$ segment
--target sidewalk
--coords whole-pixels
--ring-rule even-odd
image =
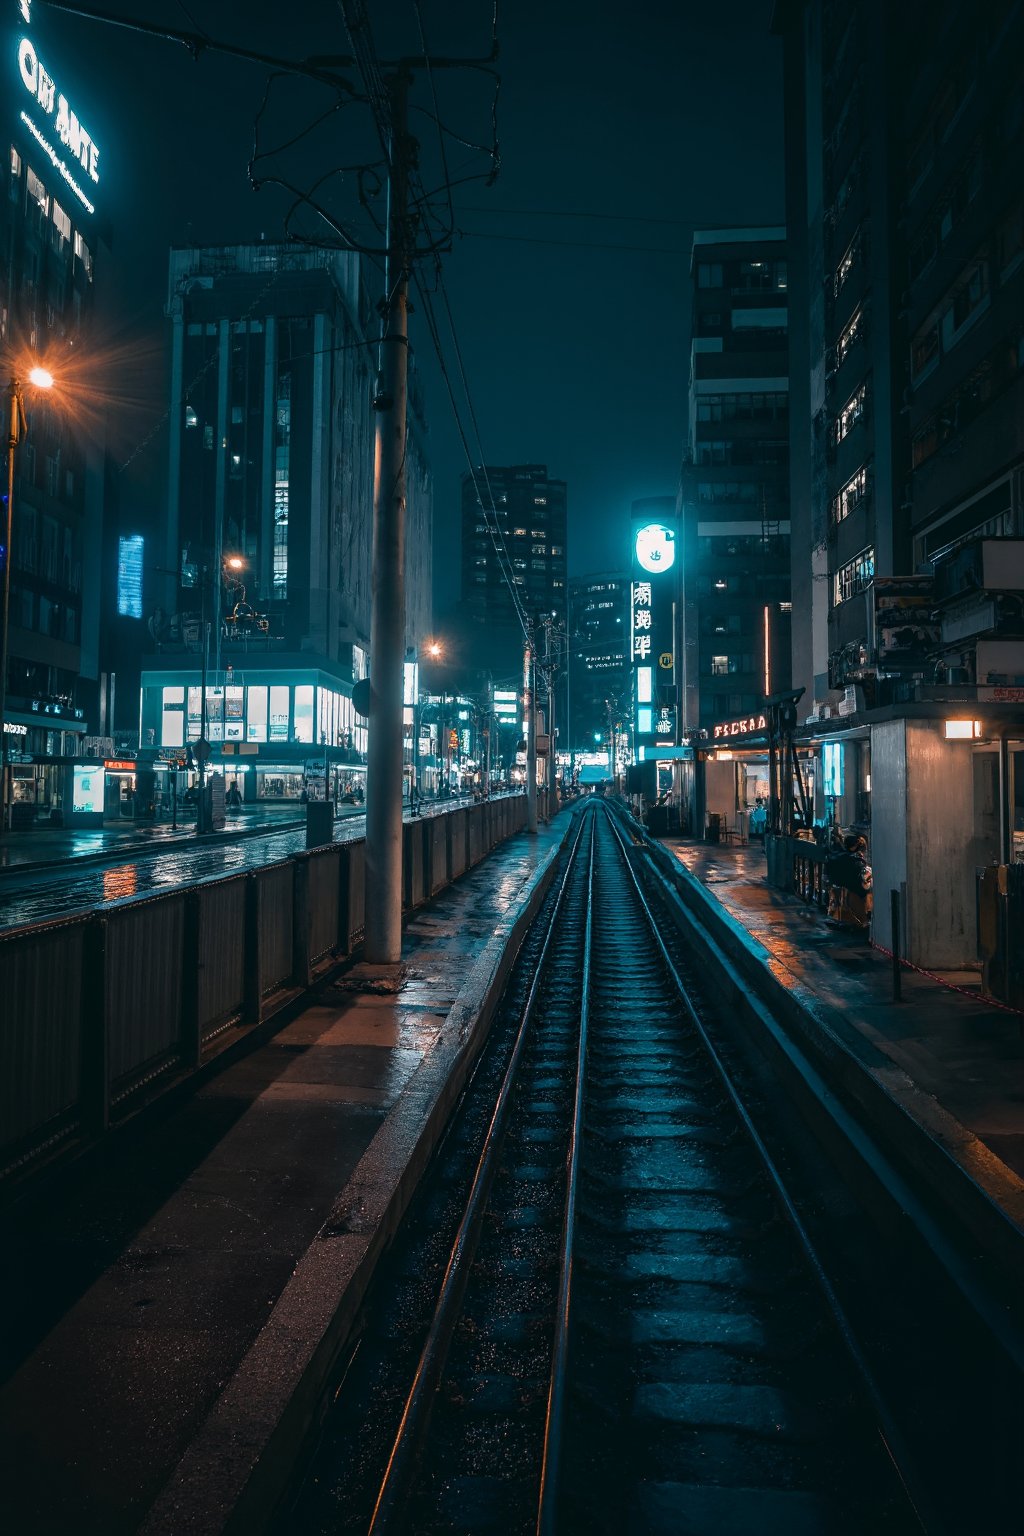
[[[841,1011],[846,1020],[977,1138],[1013,1173],[1024,1178],[1024,1018],[982,997],[978,972],[942,973],[948,987],[904,966],[902,973],[902,1003],[893,1003],[891,958],[872,948],[866,936],[828,925],[820,910],[766,884],[764,850],[758,845],[743,847],[713,846],[665,836],[659,840],[778,963],[829,1007]]]
[[[284,1476],[290,1452],[305,1431],[387,1237],[392,1232],[441,1131],[506,972],[512,936],[528,921],[569,818],[563,813],[533,838],[519,834],[409,918],[397,977],[359,965],[314,992],[312,1003],[266,1043],[212,1078],[177,1107],[112,1144],[103,1162],[66,1188],[1,1220],[5,1364],[14,1371],[0,1393],[0,1434],[7,1527],[34,1535],[119,1536],[139,1529],[167,1535],[220,1531],[243,1490],[247,1501],[240,1528],[255,1529],[273,1508],[275,1492],[265,1480]]]

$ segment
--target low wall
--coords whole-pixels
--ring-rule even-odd
[[[364,842],[328,844],[269,865],[188,888],[108,904],[95,913],[0,932],[0,996],[4,997],[0,1049],[0,1180],[8,1179],[74,1139],[101,1136],[151,1094],[187,1073],[301,993],[318,976],[349,955],[361,940],[364,920]],[[412,911],[526,824],[525,796],[515,795],[408,821],[403,829],[403,907]]]

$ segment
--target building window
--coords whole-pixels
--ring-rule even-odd
[[[80,233],[76,231],[74,235],[74,254],[81,262],[89,281],[93,279],[93,259],[91,250],[84,240]]]
[[[832,516],[834,522],[841,522],[857,507],[867,494],[868,478],[868,470],[866,465],[862,465],[846,484],[841,489],[832,502]]]
[[[536,506],[547,506],[547,498],[544,496],[535,496],[533,503]]]
[[[533,528],[531,531],[531,537],[538,539],[546,539],[547,535],[546,530],[542,528]]]
[[[858,229],[837,266],[834,277],[834,297],[838,298],[842,290],[862,256],[863,246],[862,230]]]
[[[721,288],[724,283],[722,263],[707,263],[703,262],[697,264],[698,288]]]
[[[514,527],[512,531],[515,537],[527,537],[527,529],[524,527]]]
[[[964,330],[975,321],[988,304],[989,289],[987,261],[978,261],[963,274],[942,317],[941,325],[943,350],[947,350],[958,341]]]
[[[836,346],[837,364],[841,365],[846,359],[856,342],[864,337],[864,314],[862,306],[858,306],[844,330],[840,333]]]
[[[43,182],[38,177],[29,166],[27,173],[27,185],[30,199],[36,203],[45,215],[49,215],[50,197]]]
[[[997,255],[1000,277],[1004,281],[1018,268],[1024,258],[1024,203],[1020,203],[999,227],[997,234]]]
[[[867,386],[864,382],[849,400],[836,417],[833,428],[834,441],[838,443],[844,440],[865,415],[867,398]]]
[[[834,579],[833,605],[837,606],[865,590],[874,578],[874,550],[872,546],[864,550],[837,570]]]
[[[12,178],[16,178],[20,177],[22,166],[22,162],[21,157],[17,149],[12,144],[10,152],[10,171]]]
[[[933,317],[918,332],[911,345],[911,378],[915,385],[928,375],[938,364],[940,349],[939,324]]]
[[[542,543],[536,543],[531,546],[531,553],[534,555],[538,555],[542,556],[547,554],[547,546]]]
[[[52,206],[52,217],[54,225],[60,236],[64,240],[70,240],[72,231],[71,220],[67,214],[54,199]]]
[[[728,675],[729,671],[729,657],[726,655],[713,655],[711,658],[711,674],[717,676]]]

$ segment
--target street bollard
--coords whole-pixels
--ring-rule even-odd
[[[894,1003],[902,1001],[901,988],[900,938],[900,920],[899,893],[896,889],[890,892],[891,908],[892,980],[892,995]]]

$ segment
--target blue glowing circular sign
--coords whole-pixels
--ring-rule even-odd
[[[635,536],[635,552],[638,563],[644,570],[657,574],[666,572],[672,568],[675,558],[675,533],[662,523],[649,523],[640,528]]]

